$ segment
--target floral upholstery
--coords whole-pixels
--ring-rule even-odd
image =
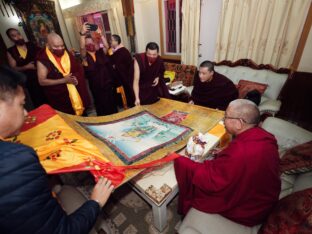
[[[168,71],[174,71],[175,73],[175,77],[174,81],[182,81],[184,86],[191,86],[193,85],[193,81],[197,70],[196,66],[190,65],[178,64],[165,62],[164,64],[165,66],[165,70]]]
[[[312,188],[310,188],[305,190],[296,192],[280,200],[278,204],[268,218],[267,222],[260,228],[259,234],[276,234],[291,233],[295,234],[296,233],[307,234],[312,232]]]

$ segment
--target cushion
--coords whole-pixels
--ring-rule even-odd
[[[310,188],[305,190],[294,193],[280,200],[277,205],[273,211],[269,216],[267,220],[262,226],[258,233],[259,234],[286,234],[296,233],[305,234],[312,233],[312,188]]]
[[[280,164],[280,169],[282,173],[291,174],[295,174],[300,173],[307,172],[312,170],[312,141],[310,141],[303,144],[298,145],[286,151],[286,153],[282,156]]]
[[[268,86],[267,84],[259,83],[251,81],[245,80],[240,80],[238,84],[239,98],[244,98],[248,92],[253,91],[251,90],[256,90],[262,95],[265,91]]]
[[[175,78],[175,72],[173,71],[165,71],[164,74],[164,78],[169,78],[170,79],[170,83],[172,83]]]

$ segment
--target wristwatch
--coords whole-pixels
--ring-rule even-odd
[[[86,34],[85,32],[84,34],[80,32],[78,33],[82,36],[85,36]]]

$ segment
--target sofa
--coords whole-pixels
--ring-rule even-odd
[[[269,113],[274,116],[279,110],[281,106],[281,102],[278,98],[281,91],[286,81],[291,73],[290,69],[275,69],[269,65],[259,65],[255,64],[252,60],[246,59],[242,59],[233,63],[228,61],[224,61],[215,64],[215,71],[224,75],[233,81],[234,84],[238,85],[240,80],[246,80],[259,83],[268,85],[265,91],[261,97],[261,101],[259,107],[261,113]]]
[[[190,209],[179,228],[178,233],[183,234],[226,234],[230,233],[245,234],[253,234],[257,233],[262,225],[258,225],[251,228],[237,224],[217,214],[210,214],[204,213],[193,208]],[[267,117],[261,127],[272,133],[276,138],[278,143],[280,155],[282,156],[286,150],[296,145],[304,143],[312,140],[312,133],[293,124],[281,119],[272,117]],[[281,174],[281,178],[282,184],[281,188],[280,199],[288,197],[285,197],[298,191],[302,191],[308,188],[312,188],[312,171],[293,175]]]
[[[281,102],[278,98],[281,91],[286,81],[291,75],[291,70],[282,68],[277,70],[270,65],[259,65],[255,64],[252,60],[246,59],[241,59],[235,62],[223,61],[215,64],[215,71],[228,77],[236,85],[240,84],[240,80],[245,80],[267,85],[265,90],[261,97],[261,101],[259,107],[261,114],[268,113],[274,116],[279,110],[281,106]],[[186,89],[190,95],[193,88],[192,84],[196,73],[196,66],[185,65],[170,63],[165,63],[165,69],[169,71],[174,71],[176,72],[174,81],[182,81],[184,86],[186,86]]]

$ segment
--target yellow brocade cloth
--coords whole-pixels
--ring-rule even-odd
[[[68,76],[66,75],[70,74],[71,69],[71,65],[69,56],[66,50],[65,50],[64,54],[61,58],[61,67],[60,65],[56,60],[54,56],[48,48],[47,46],[46,48],[46,52],[49,59],[58,70],[58,71],[62,73],[63,77]],[[69,93],[69,97],[73,108],[75,112],[75,114],[79,116],[83,114],[84,108],[82,100],[77,89],[75,85],[71,84],[66,84]]]
[[[225,133],[224,127],[218,123],[224,116],[225,112],[165,99],[161,99],[156,104],[135,107],[119,113],[107,116],[99,117],[83,117],[65,114],[61,112],[57,112],[47,105],[44,105],[29,113],[21,133],[16,137],[8,140],[15,142],[19,142],[34,148],[38,155],[40,162],[46,171],[50,174],[79,171],[90,171],[95,177],[104,176],[110,179],[117,186],[129,180],[146,168],[163,164],[179,156],[171,153],[181,150],[186,144],[190,136],[202,132],[208,132],[222,138]],[[130,165],[126,165],[116,154],[111,148],[100,139],[91,134],[77,122],[89,123],[93,124],[100,123],[108,123],[114,121],[118,121],[146,110],[147,111],[162,119],[174,111],[184,112],[186,114],[184,119],[181,118],[179,124],[193,129],[185,138],[152,152],[146,157]]]

